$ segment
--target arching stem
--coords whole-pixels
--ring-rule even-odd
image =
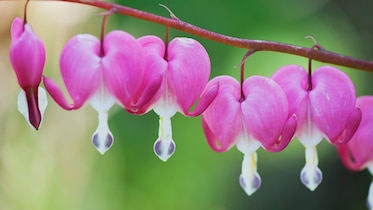
[[[166,26],[203,38],[227,45],[248,49],[254,49],[257,51],[269,51],[296,55],[304,57],[308,57],[311,49],[303,47],[277,42],[258,40],[245,39],[228,36],[210,31],[190,24],[179,19],[167,18],[132,8],[105,1],[97,0],[58,0],[61,1],[70,2],[89,5],[107,10],[116,9],[116,13],[144,20]],[[373,61],[368,61],[339,54],[323,49],[312,52],[313,60],[357,69],[373,72]]]

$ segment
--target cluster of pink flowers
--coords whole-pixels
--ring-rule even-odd
[[[172,138],[171,118],[178,112],[186,116],[195,116],[202,115],[202,126],[208,143],[215,152],[224,152],[235,146],[243,153],[242,171],[239,180],[242,187],[249,196],[260,187],[261,179],[257,171],[257,150],[261,147],[270,152],[283,151],[295,136],[305,147],[306,164],[301,172],[300,178],[304,185],[313,191],[322,181],[322,174],[319,168],[316,146],[324,138],[336,147],[343,162],[349,169],[356,170],[367,168],[373,173],[373,144],[371,140],[373,136],[373,96],[366,96],[356,99],[355,87],[348,76],[338,69],[327,66],[316,69],[313,73],[295,65],[284,66],[275,72],[271,78],[260,76],[249,77],[240,84],[237,80],[229,76],[219,76],[209,81],[210,73],[210,62],[208,54],[200,43],[190,38],[176,38],[166,44],[159,37],[147,36],[136,38],[123,31],[112,31],[100,39],[92,35],[86,34],[77,35],[70,39],[63,49],[60,59],[60,70],[67,91],[73,102],[69,103],[56,83],[51,78],[42,75],[46,57],[43,43],[32,30],[30,25],[17,17],[13,22],[11,30],[10,58],[21,89],[18,99],[18,108],[32,128],[39,129],[47,103],[47,94],[40,86],[42,80],[47,91],[57,104],[66,110],[77,110],[88,102],[98,113],[98,126],[92,137],[93,146],[103,155],[112,145],[115,139],[108,126],[108,112],[114,104],[118,104],[132,114],[142,115],[152,110],[159,115],[159,135],[154,145],[154,152],[164,162],[174,153],[176,146]],[[373,188],[368,202],[373,206]],[[193,111],[189,109],[198,102]]]

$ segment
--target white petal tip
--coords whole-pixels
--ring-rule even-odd
[[[300,176],[302,182],[306,187],[312,191],[314,191],[319,185],[322,181],[322,177],[323,177],[322,173],[320,169],[316,167],[309,167],[305,166],[302,170]]]
[[[161,160],[165,162],[172,156],[175,151],[176,146],[174,142],[172,140],[170,141],[162,141],[158,139],[155,143],[154,146],[154,152]]]
[[[239,179],[239,183],[246,193],[246,194],[250,196],[260,188],[261,184],[261,179],[259,175],[257,174],[252,175],[254,176],[246,177],[242,174],[241,174]]]
[[[369,210],[373,210],[373,200],[370,200],[368,197],[367,202],[367,209]]]
[[[45,111],[48,104],[47,96],[46,92],[43,88],[39,87],[38,88],[37,98],[38,102],[38,106],[37,108],[40,113],[40,122],[38,119],[37,122],[31,123],[30,118],[29,106],[27,101],[26,94],[24,90],[21,90],[19,94],[18,93],[17,104],[18,110],[24,117],[32,129],[37,130],[41,127],[42,122]]]
[[[369,188],[368,196],[366,201],[367,205],[367,207],[369,210],[373,210],[373,181],[372,181]],[[371,167],[370,169],[369,167],[369,171],[372,173]]]
[[[92,137],[92,143],[93,145],[101,155],[105,154],[105,152],[109,150],[113,144],[114,139],[111,133],[102,134],[95,132]]]

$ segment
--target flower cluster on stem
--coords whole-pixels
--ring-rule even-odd
[[[323,175],[318,166],[317,146],[324,138],[336,147],[343,163],[351,170],[360,170],[366,168],[373,172],[373,156],[371,152],[373,100],[371,95],[357,98],[353,81],[344,73],[335,67],[323,66],[313,71],[310,65],[313,59],[321,60],[328,59],[333,63],[365,69],[373,70],[373,62],[354,59],[329,52],[317,45],[310,49],[305,49],[285,44],[233,38],[207,31],[181,21],[172,14],[172,19],[164,18],[110,3],[94,0],[61,0],[97,6],[108,10],[103,16],[100,39],[90,34],[80,34],[73,37],[65,44],[60,56],[60,70],[64,85],[72,102],[66,98],[58,84],[43,73],[46,56],[44,43],[33,31],[27,20],[27,0],[25,7],[24,19],[14,18],[11,28],[10,60],[16,75],[21,91],[18,97],[18,108],[30,125],[38,131],[47,105],[47,94],[40,85],[42,80],[47,92],[60,107],[66,110],[78,110],[88,103],[98,112],[98,125],[91,138],[93,146],[102,154],[108,151],[114,143],[114,137],[108,125],[108,112],[116,103],[131,114],[142,115],[152,110],[159,116],[159,127],[158,136],[153,147],[154,152],[164,163],[174,154],[176,147],[172,134],[171,118],[178,112],[188,117],[202,116],[202,127],[209,146],[216,152],[225,152],[235,146],[243,155],[242,167],[238,182],[248,195],[252,195],[261,185],[261,178],[257,169],[258,156],[256,151],[261,148],[269,152],[279,152],[285,149],[295,137],[305,146],[305,165],[300,174],[301,182],[313,192],[321,182]],[[195,39],[184,37],[177,37],[169,41],[168,27],[173,27],[199,36],[239,47],[250,48],[241,63],[240,82],[230,76],[223,75],[210,79],[211,68],[209,55],[205,48]],[[246,78],[244,72],[247,58],[256,52],[267,50],[310,56],[308,70],[296,65],[287,65],[277,70],[270,78],[258,75]],[[141,18],[167,26],[165,41],[153,35],[136,38],[129,33],[121,30],[115,30],[106,34],[106,25],[108,18],[113,12]],[[371,186],[368,201],[369,208],[373,208],[373,187]]]

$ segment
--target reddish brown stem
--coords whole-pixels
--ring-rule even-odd
[[[101,27],[101,37],[100,35],[101,49],[100,55],[102,58],[105,54],[104,49],[104,45],[103,47],[104,41],[105,33],[108,17],[112,14],[116,12],[114,7],[113,9],[108,11],[108,12],[101,14],[104,16],[103,19]]]
[[[89,5],[107,10],[116,9],[118,14],[129,16],[166,26],[191,34],[210,40],[224,44],[247,49],[252,49],[256,51],[269,51],[285,53],[304,57],[308,58],[311,48],[302,47],[278,42],[276,42],[261,40],[254,40],[238,38],[224,35],[201,28],[174,18],[167,18],[128,7],[112,3],[99,0],[57,0],[60,1],[70,2]],[[373,72],[373,61],[363,60],[339,54],[323,49],[312,52],[312,59],[322,62],[327,63]]]
[[[24,8],[24,25],[27,24],[27,9],[29,1],[30,0],[26,0],[26,2]]]
[[[241,63],[240,81],[240,87],[241,95],[240,102],[243,102],[245,99],[245,97],[243,89],[243,85],[245,78],[244,73],[245,69],[244,65],[245,66],[246,61],[248,58],[250,56],[256,52],[255,49],[250,49],[244,56]]]

